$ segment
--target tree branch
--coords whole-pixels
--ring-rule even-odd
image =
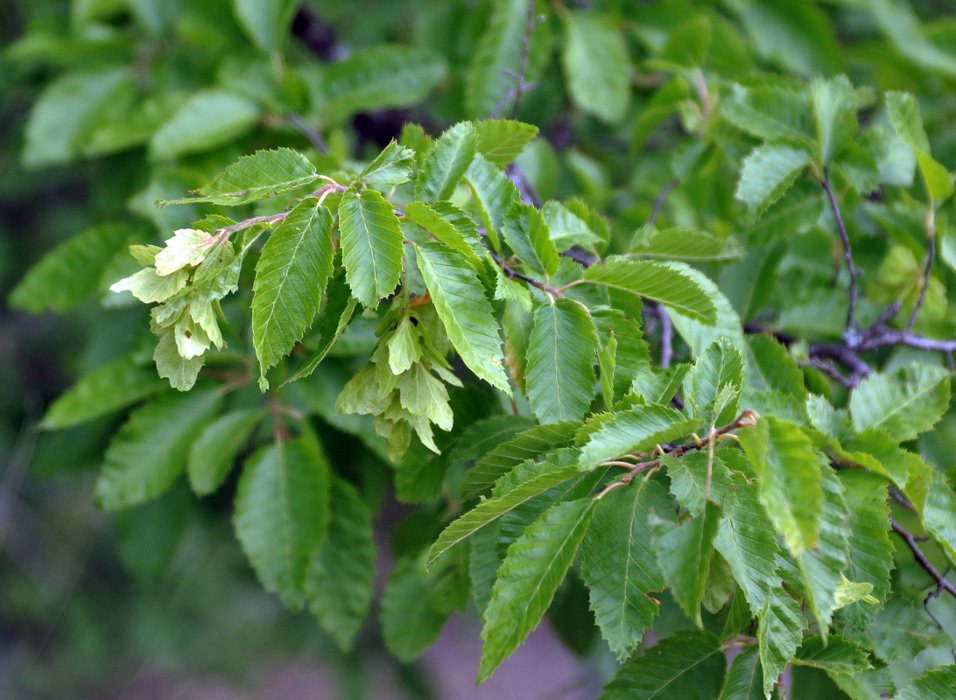
[[[956,599],[956,587],[945,578],[928,559],[922,551],[915,536],[898,524],[891,514],[889,518],[891,526],[894,532],[901,537],[911,551],[916,561],[935,581],[939,589],[945,590]]]
[[[515,81],[515,87],[507,92],[491,112],[490,117],[497,118],[513,99],[512,119],[517,119],[522,95],[536,87],[536,82],[526,82],[528,64],[530,39],[535,27],[546,18],[542,15],[535,15],[535,2],[531,0],[528,7],[526,25],[522,38],[521,55],[518,73],[504,72],[508,77]]]
[[[839,209],[830,181],[828,168],[824,168],[824,174],[821,185],[826,193],[831,209],[833,213],[843,248],[845,261],[849,275],[849,301],[844,334],[844,338],[848,347],[853,348],[859,340],[859,335],[854,326],[854,317],[857,301],[858,292],[856,282],[860,273],[855,266],[848,234]]]
[[[655,223],[669,194],[679,183],[679,179],[675,177],[665,184],[658,195],[653,204],[651,213],[644,226],[650,226]]]

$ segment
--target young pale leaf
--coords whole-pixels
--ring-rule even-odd
[[[489,525],[521,505],[559,484],[577,476],[577,471],[572,467],[560,466],[556,468],[552,466],[550,471],[545,471],[517,486],[499,497],[481,501],[477,506],[450,524],[441,534],[429,550],[427,563],[430,567],[443,553],[481,529]]]
[[[740,442],[757,474],[759,499],[792,553],[797,556],[817,546],[819,542],[824,498],[821,469],[821,455],[815,451],[808,437],[793,423],[769,415],[758,420],[755,427],[741,430],[739,434]]]
[[[827,166],[856,134],[857,125],[853,95],[853,88],[846,76],[841,75],[829,79],[817,78],[810,83],[810,90],[815,118],[818,148],[818,156],[822,165]]]
[[[778,583],[771,585],[770,594],[758,618],[757,636],[759,644],[759,653],[763,674],[763,692],[768,695],[782,672],[794,657],[803,637],[803,630],[807,625],[807,621],[800,608],[800,604],[790,596],[786,589]]]
[[[650,516],[653,547],[657,554],[659,567],[664,579],[672,594],[686,614],[698,627],[702,627],[700,608],[708,581],[708,574],[714,551],[713,540],[720,516],[720,509],[712,503],[707,503],[702,516],[689,519],[680,524],[661,518],[655,513]]]
[[[403,316],[392,336],[387,342],[389,367],[394,375],[400,375],[407,371],[412,365],[420,359],[422,351],[416,332],[408,316]]]
[[[303,439],[264,446],[246,461],[237,489],[235,504],[234,524],[237,536],[263,587],[279,596],[290,609],[300,609],[304,601],[304,584],[310,564],[326,536],[329,520],[329,469],[317,446]]]
[[[772,526],[766,514],[758,502],[756,485],[749,483],[740,473],[732,477],[733,497],[726,500],[723,506],[724,514],[714,540],[714,546],[727,562],[754,616],[763,609],[771,592],[772,581],[769,572],[775,571],[778,548]]]
[[[718,638],[709,632],[684,630],[665,638],[642,652],[639,656],[619,670],[612,681],[606,685],[599,700],[632,700],[636,698],[674,698],[702,700],[717,697],[723,685],[726,667],[726,660]]]
[[[157,274],[156,270],[150,267],[142,270],[111,285],[110,290],[116,293],[127,291],[143,303],[162,302],[172,297],[182,290],[186,285],[188,277],[186,270],[179,270],[171,274],[163,276]]]
[[[469,122],[460,122],[445,131],[435,142],[426,156],[415,183],[416,197],[431,202],[448,199],[452,194],[469,166],[477,150],[478,138],[473,125]]]
[[[197,495],[204,496],[212,493],[222,485],[237,455],[246,443],[261,416],[258,411],[247,409],[233,411],[223,415],[205,427],[190,449],[187,461],[187,473],[191,487]]]
[[[195,438],[217,411],[221,400],[219,392],[208,390],[197,390],[186,394],[163,394],[135,410],[113,438],[104,456],[103,470],[97,483],[95,495],[98,505],[108,511],[143,503],[165,492],[185,467],[187,451]]]
[[[499,568],[489,604],[483,614],[482,638],[484,642],[478,682],[486,680],[499,665],[518,647],[541,620],[566,573],[588,528],[596,503],[594,499],[584,498],[552,506],[509,547],[505,560]]]
[[[380,299],[391,294],[398,285],[402,270],[403,236],[392,207],[377,190],[366,189],[360,193],[350,190],[343,194],[339,206],[342,252],[342,258],[347,274],[347,279],[355,297],[366,307],[374,308]]]
[[[263,249],[256,267],[256,275],[253,288],[252,317],[253,340],[262,375],[288,353],[309,327],[320,306],[321,296],[332,270],[333,254],[331,236],[333,221],[331,213],[315,198],[309,197],[302,201],[273,232]]]
[[[509,395],[511,391],[504,371],[500,336],[491,306],[484,294],[484,289],[475,273],[461,254],[436,243],[427,242],[417,247],[417,261],[437,312],[452,344],[466,365],[475,375]]]
[[[675,410],[665,406],[638,404],[630,408],[595,420],[596,429],[592,432],[582,450],[579,463],[582,469],[591,469],[603,462],[629,453],[651,450],[656,446],[688,435],[700,426],[701,422],[696,419],[688,419]]]
[[[309,184],[319,179],[314,166],[306,157],[288,148],[279,148],[270,150],[260,150],[251,155],[242,157],[226,168],[211,181],[198,189],[194,196],[161,203],[162,205],[204,202],[229,206],[236,206],[269,198]]]
[[[874,374],[861,382],[851,394],[849,406],[854,425],[858,432],[872,427],[885,431],[896,441],[912,440],[936,424],[948,407],[950,396],[950,374],[941,367],[914,363],[900,368],[893,374]]]
[[[727,672],[724,685],[718,700],[764,700],[765,696],[762,687],[762,671],[757,646],[749,646],[734,658]]]
[[[130,357],[123,357],[100,367],[83,376],[48,408],[40,424],[43,429],[56,430],[78,425],[129,405],[147,397],[163,388],[163,382],[159,381],[153,369],[136,366]]]
[[[562,55],[562,65],[569,94],[579,108],[607,122],[616,123],[624,117],[628,107],[630,94],[630,61],[624,35],[609,25],[601,15],[588,12],[569,11],[565,15],[565,38]]]
[[[917,679],[910,685],[904,688],[895,697],[901,700],[947,700],[952,697],[953,691],[956,686],[956,665],[951,665],[932,670]]]
[[[586,310],[578,303],[569,299],[557,299],[539,306],[534,315],[534,327],[529,342],[527,367],[525,377],[528,399],[536,417],[543,423],[552,423],[567,419],[578,420],[583,417],[591,402],[594,386],[594,373],[593,369],[597,340],[593,323]]]
[[[659,609],[659,603],[651,597],[649,592],[663,589],[664,583],[654,551],[649,545],[652,537],[648,519],[652,512],[668,513],[670,505],[665,491],[657,481],[640,479],[626,487],[613,490],[601,498],[582,546],[579,566],[582,577],[590,590],[590,607],[610,649],[621,662],[629,657],[641,642],[645,630],[649,628]]]
[[[375,545],[373,539],[372,515],[354,487],[338,477],[333,477],[330,486],[330,504],[331,512],[326,540],[310,564],[304,587],[309,609],[316,616],[324,630],[334,638],[344,652],[350,651],[363,621],[369,610],[374,591],[375,569]]]
[[[809,606],[819,626],[819,631],[825,643],[833,611],[837,608],[836,592],[841,583],[843,572],[847,565],[849,551],[848,534],[845,524],[848,516],[847,505],[844,499],[842,484],[833,469],[824,469],[822,473],[824,498],[818,546],[795,559],[806,587]]]
[[[519,156],[524,148],[538,133],[538,128],[533,125],[513,120],[496,119],[498,120],[483,120],[474,123],[474,128],[477,135],[477,150],[490,162],[496,165],[503,166],[509,164]]]
[[[185,358],[180,354],[174,332],[168,332],[161,337],[154,350],[153,357],[159,377],[168,379],[171,387],[183,392],[188,391],[193,387],[205,361],[202,355]]]
[[[398,144],[393,139],[363,170],[355,180],[367,185],[388,188],[394,187],[409,180],[411,176],[415,156],[414,151]]]
[[[61,244],[48,253],[29,269],[24,277],[11,292],[8,301],[11,307],[36,313],[47,309],[59,312],[69,311],[103,288],[102,278],[111,262],[123,248],[137,234],[136,229],[127,224],[109,223],[90,228]]]
[[[154,160],[170,160],[189,153],[208,151],[232,140],[253,127],[262,112],[257,103],[242,95],[217,89],[197,92],[153,134],[149,146],[150,157]]]
[[[515,423],[522,431],[506,442],[501,442],[493,449],[478,460],[475,465],[465,476],[460,487],[460,493],[463,499],[476,497],[491,487],[503,475],[527,460],[537,458],[540,454],[564,447],[570,444],[579,425],[577,421],[566,421],[530,427],[533,422],[528,418],[514,417]]]
[[[400,558],[390,574],[383,593],[380,616],[383,637],[390,652],[404,663],[410,663],[419,657],[438,637],[448,613],[439,611],[431,604],[427,576],[419,556]]]
[[[548,229],[540,210],[517,200],[506,214],[502,222],[501,231],[507,244],[515,253],[520,261],[533,271],[548,277],[557,272],[559,262],[558,251],[550,237]]]
[[[651,299],[676,310],[702,323],[713,325],[717,318],[717,313],[713,302],[707,293],[687,272],[687,267],[677,263],[662,263],[620,258],[610,258],[605,262],[588,267],[584,275],[585,280],[605,286],[614,292]]]
[[[335,124],[357,113],[414,105],[424,99],[447,74],[447,66],[440,56],[428,50],[398,45],[379,45],[356,50],[347,57],[328,66],[313,81],[311,73],[305,77],[309,83],[315,108],[323,123]]]
[[[781,198],[791,186],[809,162],[809,155],[806,151],[779,144],[765,144],[757,147],[744,159],[735,195],[737,199],[747,205],[751,218],[758,219],[767,208]]]

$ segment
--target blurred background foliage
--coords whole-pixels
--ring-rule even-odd
[[[281,144],[305,150],[326,144],[331,162],[362,157],[400,135],[405,122],[419,123],[431,134],[460,119],[483,116],[495,106],[466,78],[473,56],[519,50],[487,39],[492,0],[420,0],[414,3],[239,0],[0,0],[0,298],[5,300],[26,269],[53,247],[106,222],[122,222],[116,235],[126,241],[157,241],[200,215],[194,207],[154,209],[154,200],[180,196],[244,153]],[[460,690],[434,680],[458,653],[455,646],[417,666],[403,667],[386,657],[376,624],[368,622],[355,652],[345,657],[306,615],[291,616],[258,587],[229,529],[229,490],[199,502],[181,485],[155,502],[108,517],[92,508],[92,489],[103,448],[122,418],[113,414],[63,432],[39,432],[34,427],[46,407],[77,376],[131,352],[150,352],[142,308],[108,308],[97,302],[107,284],[132,270],[134,263],[124,255],[81,276],[81,287],[44,300],[21,294],[18,305],[42,314],[0,310],[0,697],[195,697],[270,696],[269,669],[298,664],[324,670],[305,693],[318,697],[465,697],[475,664],[467,663]],[[854,84],[916,93],[936,159],[956,164],[956,6],[942,0],[710,1],[557,0],[539,5],[551,30],[529,49],[529,78],[539,84],[521,99],[519,117],[540,127],[543,135],[519,159],[542,198],[582,196],[610,218],[619,250],[650,214],[659,193],[695,154],[682,139],[701,125],[690,98],[695,87],[679,69],[688,53],[711,82],[781,80],[774,73],[801,77],[846,73]],[[567,8],[590,8],[623,34],[630,63],[619,67],[633,84],[628,103],[583,110],[568,93],[560,67],[561,13]],[[332,387],[352,370],[346,359],[328,364],[309,401],[327,419],[325,443],[338,467],[359,475],[364,499],[383,504],[378,548],[388,550],[387,530],[405,514],[390,498],[390,471],[372,452],[336,438]],[[912,227],[889,210],[881,222],[891,237],[874,236],[857,250],[874,303],[898,298],[918,272],[921,252]],[[716,156],[670,194],[663,215],[669,222],[732,233],[734,176]],[[788,249],[758,248],[776,267],[775,283],[747,292],[761,303],[745,305],[744,318],[833,274],[834,238],[811,231]],[[613,667],[578,612],[583,588],[569,585],[559,594],[556,632],[584,662],[580,673],[569,656],[571,685],[553,697],[589,697]],[[952,477],[956,417],[951,415],[922,443],[924,454]],[[792,305],[785,330],[821,331],[832,315],[839,332],[842,314],[811,298],[805,306]],[[928,299],[921,322],[942,337],[956,337],[949,290],[941,285]],[[334,62],[381,43],[390,47],[367,52],[367,74],[337,75]],[[720,147],[739,160],[751,144],[739,131],[717,124]],[[390,51],[413,51],[418,70],[388,74]],[[260,21],[256,12],[274,5],[288,8],[289,30]],[[920,586],[925,576],[903,552],[894,575]],[[489,685],[485,691],[501,697],[532,697],[524,691]],[[733,266],[719,281],[736,304]],[[807,670],[796,682],[809,691],[821,679]],[[956,245],[942,246],[943,263],[956,266]]]

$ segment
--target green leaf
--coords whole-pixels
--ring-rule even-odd
[[[478,154],[473,159],[465,175],[465,179],[471,189],[479,207],[480,213],[492,246],[496,249],[500,249],[497,233],[500,229],[505,216],[513,203],[520,200],[519,194],[514,184],[502,171]]]
[[[738,200],[746,204],[752,219],[759,218],[767,208],[781,198],[791,186],[809,162],[809,155],[806,151],[779,144],[767,144],[755,147],[744,160],[735,195]]]
[[[541,620],[566,573],[588,528],[596,503],[594,499],[586,498],[558,504],[552,507],[526,530],[509,548],[505,559],[499,568],[490,601],[483,614],[482,638],[484,642],[477,682],[485,681],[501,663],[518,647]]]
[[[606,408],[612,406],[614,402],[614,381],[616,365],[616,360],[617,340],[612,330],[610,333],[608,341],[601,346],[598,352],[599,380]]]
[[[896,697],[900,700],[946,700],[952,696],[953,689],[956,685],[956,665],[951,665],[932,670],[917,679],[910,685],[902,689]]]
[[[383,637],[390,652],[404,663],[410,663],[420,656],[438,637],[448,613],[438,611],[432,606],[427,577],[419,556],[399,559],[389,577],[383,593],[380,616]]]
[[[325,306],[321,314],[320,328],[318,344],[314,350],[310,347],[313,353],[309,361],[284,383],[287,384],[309,376],[328,354],[345,331],[353,316],[358,301],[352,297],[345,278],[344,268],[339,268],[327,285]]]
[[[319,203],[318,199],[309,197],[302,201],[276,228],[263,248],[257,266],[253,289],[252,318],[253,340],[262,375],[288,353],[309,327],[319,309],[323,290],[332,270],[333,254],[331,239],[333,220],[329,211]]]
[[[287,33],[295,11],[299,4],[298,0],[232,0],[235,15],[243,29],[258,47],[265,52],[271,53],[279,50]]]
[[[663,588],[664,583],[654,551],[650,546],[651,530],[647,520],[652,512],[666,512],[671,508],[666,493],[657,481],[639,479],[626,487],[613,490],[601,498],[595,510],[591,525],[583,543],[579,563],[581,575],[590,590],[590,607],[604,638],[619,661],[627,659],[638,646],[658,611],[660,604],[648,594]]]
[[[739,474],[732,476],[732,484],[735,490],[733,498],[728,498],[723,505],[724,515],[714,539],[714,546],[727,562],[754,615],[761,611],[770,595],[772,582],[770,572],[775,571],[778,548],[772,526],[768,517],[758,502],[756,486]]]
[[[238,484],[235,503],[234,524],[237,536],[263,587],[278,594],[287,607],[294,610],[301,609],[304,599],[304,585],[310,564],[325,539],[329,522],[329,469],[317,446],[303,438],[262,447],[247,460]]]
[[[503,358],[498,327],[480,281],[461,254],[438,244],[429,242],[417,247],[417,261],[437,312],[452,344],[466,365],[474,374],[510,396],[511,392],[503,366]]]
[[[695,320],[712,325],[717,319],[716,308],[706,292],[687,272],[688,268],[678,263],[662,263],[612,257],[605,262],[593,265],[585,270],[584,279],[620,293],[651,299],[682,313]]]
[[[789,549],[796,557],[816,547],[819,542],[824,500],[820,456],[814,449],[808,437],[793,423],[769,415],[758,420],[753,428],[742,429],[739,433],[740,442],[758,476],[758,492],[760,500],[777,530],[782,534]]]
[[[444,552],[528,501],[551,488],[576,476],[577,472],[573,467],[546,465],[541,473],[522,483],[499,497],[481,501],[477,506],[454,521],[442,532],[429,551],[427,563],[430,567]]]
[[[809,122],[810,102],[806,91],[800,91],[781,86],[763,85],[745,87],[734,84],[730,96],[721,100],[719,107],[721,116],[739,129],[752,136],[765,141],[782,141],[791,145],[808,149],[812,147],[813,141],[810,135],[811,126]]]
[[[522,463],[536,458],[541,454],[569,445],[573,440],[575,432],[579,425],[577,421],[566,421],[530,427],[531,419],[515,416],[515,425],[525,428],[511,439],[500,444],[478,460],[475,465],[465,476],[460,487],[461,497],[465,499],[476,497],[491,487],[503,475]]]
[[[339,206],[342,252],[342,258],[347,274],[347,279],[355,297],[366,307],[374,308],[380,299],[393,293],[400,280],[402,270],[403,236],[397,219],[389,202],[376,190],[366,189],[359,193],[351,190],[344,193]]]
[[[945,553],[951,562],[956,562],[956,524],[954,516],[956,512],[956,495],[945,481],[942,476],[937,473],[934,477],[934,482],[938,481],[943,483],[934,483],[927,494],[922,514],[923,524],[927,532]]]
[[[393,140],[364,168],[354,182],[361,182],[366,185],[384,188],[391,188],[408,181],[411,177],[415,155],[414,151],[399,144]]]
[[[698,419],[688,419],[675,410],[665,406],[638,404],[624,411],[620,411],[598,419],[594,424],[596,428],[589,436],[580,456],[581,469],[591,469],[603,462],[630,453],[648,451],[656,446],[688,435],[701,425]]]
[[[792,598],[780,584],[773,584],[769,596],[759,615],[757,633],[760,660],[763,672],[763,690],[768,696],[778,677],[794,657],[803,637],[803,631],[807,624],[807,620],[802,613],[798,602]]]
[[[418,174],[415,184],[416,197],[430,202],[450,198],[470,164],[477,150],[478,139],[474,126],[469,122],[461,122],[444,131],[431,147]]]
[[[528,399],[536,417],[543,423],[552,423],[567,419],[578,420],[583,417],[591,402],[595,380],[593,368],[597,341],[593,323],[585,309],[575,301],[568,299],[557,299],[539,306],[534,315],[534,326],[529,343],[527,368],[525,378]]]
[[[187,394],[163,394],[135,410],[114,436],[104,456],[103,468],[96,486],[95,497],[98,505],[108,511],[143,503],[165,492],[185,467],[187,453],[191,444],[207,422],[217,413],[221,398],[217,391],[198,390]]]
[[[342,479],[332,476],[329,493],[331,510],[327,538],[310,564],[304,586],[309,608],[326,632],[334,638],[344,652],[351,650],[364,618],[368,614],[374,591],[376,550],[373,538],[372,515],[354,487]]]
[[[824,498],[820,526],[820,539],[817,547],[797,557],[796,562],[806,585],[809,606],[819,625],[819,632],[825,643],[832,615],[837,606],[836,593],[842,579],[841,575],[847,565],[849,549],[848,540],[849,533],[845,524],[848,517],[847,505],[844,499],[842,484],[833,470],[824,468],[822,481]]]
[[[670,485],[670,490],[679,504],[690,512],[692,516],[697,517],[704,511],[705,504],[710,501],[719,505],[725,502],[725,497],[732,496],[730,474],[720,452],[714,453],[710,471],[710,493],[708,499],[708,469],[707,464],[710,456],[705,450],[688,454],[678,459],[670,456],[661,456],[661,464],[666,467]]]
[[[817,78],[810,83],[810,91],[815,118],[818,147],[818,156],[822,165],[827,166],[856,134],[857,128],[853,88],[846,76],[840,75],[829,79]]]
[[[310,84],[314,110],[325,124],[337,124],[356,113],[410,106],[422,101],[444,78],[447,72],[447,66],[441,57],[428,50],[406,46],[388,45],[377,45],[354,51],[349,56],[326,67],[316,76],[307,73],[306,79]]]
[[[913,658],[927,648],[938,646],[951,648],[952,642],[948,635],[929,618],[920,604],[905,598],[898,596],[887,601],[883,608],[876,612],[867,628],[865,633],[872,643],[872,647],[876,655],[888,663],[892,663],[900,659]]]
[[[416,332],[407,314],[402,319],[387,343],[388,353],[388,361],[391,372],[395,375],[400,375],[410,369],[413,363],[420,359],[422,351]]]
[[[564,15],[565,33],[562,56],[562,64],[568,91],[574,104],[582,110],[610,123],[617,123],[624,117],[628,107],[630,94],[630,60],[624,36],[608,24],[602,15],[588,12],[569,11]]]
[[[83,376],[68,390],[59,396],[47,410],[40,424],[41,429],[58,430],[80,424],[125,407],[149,396],[163,388],[163,382],[159,381],[151,368],[138,367],[129,357],[123,357],[102,366]]]
[[[749,374],[748,379],[750,384],[761,389],[767,389],[792,397],[801,402],[807,401],[807,393],[804,383],[804,376],[796,362],[789,354],[784,346],[768,334],[753,334],[746,338],[752,353],[753,362],[748,366]]]
[[[885,431],[895,440],[901,441],[913,439],[936,424],[948,407],[950,396],[950,374],[942,367],[914,363],[900,368],[893,374],[876,373],[862,381],[851,394],[849,406],[854,425],[857,431],[875,428]]]
[[[47,309],[59,312],[70,310],[104,288],[103,275],[121,250],[139,232],[128,224],[116,223],[107,223],[90,228],[60,244],[31,267],[10,294],[8,301],[11,307],[37,313]]]
[[[405,217],[430,233],[440,242],[464,256],[476,271],[480,271],[483,266],[482,260],[469,243],[465,233],[448,219],[443,216],[442,212],[447,210],[439,206],[433,207],[420,201],[415,201],[407,205],[404,212]]]
[[[48,85],[34,104],[27,122],[22,160],[24,167],[31,169],[43,168],[70,163],[85,145],[84,140],[98,124],[103,112],[116,97],[130,87],[133,76],[127,67],[111,67],[95,71],[73,71],[66,73]]]
[[[816,636],[806,639],[800,647],[794,660],[795,664],[817,668],[833,673],[843,673],[852,674],[872,667],[864,649],[844,637],[837,635],[832,635],[828,641],[824,636]]]
[[[246,444],[261,415],[259,411],[248,409],[232,411],[221,416],[204,428],[190,448],[187,463],[187,473],[192,490],[198,495],[203,496],[214,492],[222,485],[238,454]]]
[[[703,626],[700,609],[708,581],[708,574],[714,551],[713,542],[720,515],[720,509],[712,503],[707,503],[703,514],[699,517],[692,517],[679,524],[662,518],[655,513],[650,516],[653,547],[656,552],[661,573],[672,594],[687,616],[699,627]]]
[[[599,700],[618,700],[679,698],[683,700],[708,700],[717,696],[723,684],[726,666],[726,660],[718,638],[707,632],[692,630],[685,630],[672,635],[643,651],[640,656],[618,670],[613,680],[606,685]]]
[[[243,156],[226,168],[211,181],[198,189],[193,196],[162,203],[162,205],[202,202],[232,206],[263,200],[304,186],[316,181],[319,177],[313,165],[305,156],[288,148],[279,148],[270,150],[260,150],[249,156]]]
[[[566,250],[575,245],[590,248],[604,245],[605,241],[593,231],[587,222],[563,204],[555,201],[548,201],[542,206],[541,211],[553,242],[558,250]]]
[[[496,165],[503,166],[512,162],[519,156],[524,148],[538,134],[538,127],[514,120],[496,119],[494,120],[482,120],[474,123],[474,128],[477,135],[477,150],[490,162]]]
[[[150,157],[154,160],[170,160],[189,153],[204,152],[231,141],[253,127],[261,115],[261,109],[257,103],[244,96],[219,89],[210,89],[194,93],[153,135],[149,144]]]
[[[532,206],[516,200],[503,219],[501,229],[505,241],[514,252],[520,261],[534,272],[549,277],[557,272],[559,261],[558,252],[551,238],[541,211]]]
[[[931,150],[919,111],[918,104],[914,96],[908,93],[896,91],[890,91],[885,93],[886,108],[894,129],[899,137],[914,150],[929,154]]]
[[[734,238],[722,238],[701,230],[691,228],[679,227],[660,229],[652,227],[643,227],[636,232],[630,244],[629,252],[642,257],[681,260],[695,262],[733,260],[743,256],[744,250]]]
[[[534,0],[496,0],[493,4],[483,33],[477,47],[473,52],[465,77],[465,107],[468,114],[475,118],[485,118],[497,109],[507,107],[508,101],[503,100],[515,84],[507,73],[517,74],[521,69],[522,44],[527,25],[529,5]],[[529,59],[541,51],[540,42],[545,37],[546,27],[539,26],[532,34],[529,44]]]
[[[738,397],[742,386],[743,374],[743,362],[740,352],[724,337],[709,346],[697,360],[693,369],[684,379],[684,399],[689,413],[694,417],[703,418],[709,423],[719,427],[736,419]],[[720,398],[728,391],[727,400]]]
[[[757,645],[746,648],[733,659],[727,672],[725,683],[718,700],[765,700],[762,684],[762,673]]]
[[[843,485],[848,514],[846,525],[849,535],[849,561],[844,575],[851,581],[872,584],[872,594],[881,601],[885,600],[890,590],[890,573],[893,567],[893,545],[889,538],[889,509],[884,488],[885,482],[877,475],[861,470],[840,470],[838,475]]]

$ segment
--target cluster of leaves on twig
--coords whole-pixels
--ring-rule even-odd
[[[647,36],[655,87],[630,127],[635,150],[672,113],[682,126],[628,244],[619,235],[639,217],[624,208],[618,221],[603,217],[599,167],[580,151],[569,159],[588,197],[540,197],[549,161],[537,127],[499,114],[532,98],[544,80],[555,25],[562,28],[561,63],[570,104],[601,123],[619,125],[630,111],[629,46],[603,13],[540,3],[495,1],[464,77],[464,98],[470,116],[431,136],[413,123],[367,161],[335,157],[321,134],[294,117],[315,152],[270,147],[240,158],[173,205],[221,207],[155,246],[130,247],[141,269],[109,287],[150,304],[157,371],[179,393],[160,389],[135,355],[86,375],[50,408],[44,424],[61,428],[143,400],[110,440],[96,493],[103,508],[128,508],[162,495],[184,471],[198,496],[221,489],[236,461],[242,463],[234,500],[235,533],[264,587],[293,609],[308,607],[343,648],[350,648],[370,605],[375,564],[370,509],[346,470],[326,459],[318,425],[330,423],[393,464],[397,499],[425,505],[401,539],[380,609],[384,641],[399,659],[411,662],[431,644],[449,615],[473,602],[483,620],[479,681],[489,678],[571,586],[586,588],[587,611],[620,666],[604,697],[767,697],[784,694],[787,668],[813,669],[851,697],[926,697],[956,680],[956,667],[934,658],[918,680],[895,665],[899,654],[953,648],[942,623],[894,578],[894,532],[915,558],[932,596],[956,593],[941,562],[956,563],[956,499],[948,473],[925,460],[917,442],[949,412],[954,325],[945,300],[956,278],[936,260],[953,192],[952,175],[935,159],[913,95],[854,86],[846,76],[755,80],[731,22],[708,10],[669,24],[666,41]],[[373,94],[387,54],[412,73],[422,60],[391,46],[357,54],[321,72],[315,109],[325,127],[353,111],[391,104]],[[211,95],[196,95],[149,138],[154,157],[180,156],[209,136],[184,139],[179,122],[193,118]],[[21,303],[48,282],[56,251],[13,294]],[[864,273],[856,256],[885,248],[877,273]],[[758,6],[739,2],[741,23],[760,23]],[[662,609],[683,619],[676,632],[656,625]],[[647,630],[657,630],[661,641],[642,651]],[[422,83],[422,95],[442,78],[443,67]],[[30,158],[50,153],[30,141]],[[743,647],[727,668],[725,651]]]

